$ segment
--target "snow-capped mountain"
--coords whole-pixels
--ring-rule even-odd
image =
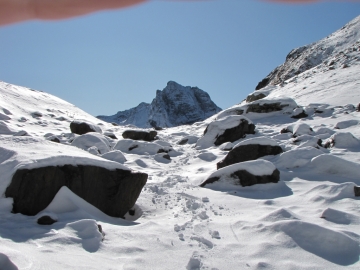
[[[221,110],[211,99],[207,93],[197,87],[183,86],[173,81],[169,81],[164,89],[156,91],[156,96],[150,104],[142,102],[136,107],[124,111],[120,111],[116,114],[112,116],[98,116],[99,119],[108,122],[113,122],[122,125],[132,125],[143,128],[154,127],[172,127],[187,124],[192,124],[196,122],[201,121],[215,114]]]
[[[246,101],[219,112],[204,120],[190,125],[177,126],[157,131],[157,139],[152,142],[121,138],[126,126],[116,126],[93,117],[69,103],[49,94],[0,81],[0,269],[216,269],[360,269],[360,108],[356,108],[360,102],[360,50],[358,37],[360,32],[360,16],[329,37],[331,43],[323,43],[323,51],[333,51],[317,64],[287,79],[279,73],[280,83],[274,81],[249,95]],[[85,199],[65,186],[60,189],[47,207],[34,216],[12,213],[15,200],[17,189],[26,190],[21,195],[42,199],[59,179],[75,178],[80,180],[74,186],[90,194],[95,201],[104,193],[116,199],[120,191],[127,193],[123,183],[117,183],[114,174],[135,175],[137,171],[149,176],[132,210],[127,212],[124,219],[107,215]],[[69,126],[75,118],[90,122],[95,131],[81,135],[72,133]],[[149,118],[158,112],[150,110],[152,104],[142,104],[133,115],[138,120],[145,110]],[[52,172],[62,166],[67,166],[67,171],[56,171],[47,178],[32,172],[45,166]],[[43,178],[48,186],[34,197],[34,189],[23,187],[33,183],[41,185]],[[39,219],[46,215],[56,222],[49,225],[38,225]],[[85,189],[82,185],[93,181],[93,177],[101,180],[95,188]],[[320,52],[313,51],[305,61],[316,62]],[[159,108],[165,108],[163,93],[158,91]],[[15,180],[21,178],[17,172],[27,170],[20,185]],[[294,71],[305,62],[294,60]],[[171,82],[166,92],[174,88],[180,87]],[[117,210],[111,205],[105,204],[105,210]],[[13,196],[6,196],[10,183]],[[159,125],[164,118],[152,118]],[[92,170],[93,165],[102,167],[101,171]],[[131,132],[147,132],[140,128]],[[133,178],[126,182],[133,185]]]
[[[256,86],[256,90],[259,90],[268,85],[278,85],[293,77],[321,64],[326,65],[329,69],[333,69],[336,61],[338,65],[342,64],[342,67],[346,68],[348,64],[354,61],[359,61],[352,52],[357,51],[359,47],[360,32],[358,31],[360,22],[360,17],[357,17],[337,31],[319,41],[292,50],[286,57],[286,61],[272,71]]]

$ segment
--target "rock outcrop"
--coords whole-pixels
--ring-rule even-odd
[[[187,124],[191,124],[198,121],[201,121],[215,114],[221,110],[211,99],[207,93],[197,87],[183,86],[173,81],[169,81],[164,89],[156,91],[156,96],[150,104],[142,102],[136,107],[125,111],[121,111],[112,116],[98,116],[98,118],[108,122],[114,122],[123,125],[134,125],[138,127],[145,128],[154,127],[152,128],[171,127]]]
[[[120,169],[110,170],[100,167],[88,165],[65,165],[63,166],[50,166],[33,169],[23,169],[17,170],[12,179],[11,184],[6,188],[5,197],[13,197],[13,212],[28,215],[35,215],[47,207],[51,202],[61,187],[66,186],[74,193],[106,214],[113,217],[123,217],[135,203],[141,191],[147,180],[148,175],[144,173],[134,172]]]

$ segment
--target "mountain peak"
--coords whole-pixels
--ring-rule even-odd
[[[199,121],[201,121],[215,114],[221,110],[211,99],[207,93],[197,87],[183,86],[174,81],[169,81],[164,89],[156,91],[156,96],[150,104],[146,103],[141,103],[136,107],[125,111],[121,111],[112,116],[98,116],[98,118],[108,122],[114,122],[123,125],[131,124],[142,128],[155,127],[170,127],[193,123]]]

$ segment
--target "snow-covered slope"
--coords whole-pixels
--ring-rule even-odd
[[[360,101],[359,48],[355,41],[350,47],[341,49],[345,54],[332,55],[333,64],[328,60],[275,86],[267,86],[251,95],[263,94],[262,99],[235,105],[203,121],[160,130],[156,141],[149,143],[142,142],[132,151],[136,141],[106,138],[111,151],[105,154],[122,163],[115,165],[89,150],[94,156],[79,149],[71,150],[75,137],[82,138],[70,133],[69,123],[72,118],[83,118],[101,126],[103,133],[110,133],[119,138],[126,127],[101,122],[72,105],[46,93],[4,83],[0,87],[0,269],[262,269],[360,269],[360,197],[355,197],[354,186],[360,186],[360,113],[355,107]],[[12,198],[4,198],[4,191],[19,163],[37,167],[51,158],[52,164],[84,162],[101,163],[106,167],[125,167],[150,174],[148,180],[134,208],[135,216],[127,215],[126,220],[108,217],[64,187],[60,190],[50,205],[35,217],[11,213]],[[231,114],[241,114],[256,125],[255,134],[247,134],[245,138],[218,146],[212,144],[196,148],[196,142],[202,137],[208,124],[223,117],[234,118]],[[225,158],[230,148],[251,143],[279,145],[284,151],[281,155],[261,157],[267,162],[260,160],[229,166],[217,172],[217,163]],[[233,185],[232,169],[237,167],[259,174],[269,174],[275,166],[280,172],[280,182],[260,184],[245,187]],[[41,226],[35,222],[44,213],[58,219],[53,225]],[[200,188],[199,184],[213,175],[220,177],[218,182]],[[55,146],[46,140],[49,132],[60,139],[61,143]],[[336,42],[341,45],[347,42],[346,36],[338,35]],[[360,29],[357,23],[351,31],[357,35]],[[301,119],[290,118],[303,112]],[[99,232],[99,223],[105,235]],[[258,164],[268,164],[264,168]],[[161,148],[167,151],[158,153]],[[19,138],[15,135],[26,135]]]
[[[359,48],[360,30],[359,32],[360,22],[360,16],[359,16],[337,31],[322,40],[294,49],[288,54],[284,63],[276,68],[256,86],[256,91],[268,85],[278,85],[295,76],[321,64],[323,64],[329,68],[332,68],[334,62],[339,62],[340,58],[342,58],[341,62],[342,66],[346,66],[347,62],[353,61],[351,54],[352,50]]]
[[[198,121],[202,121],[220,111],[221,109],[217,107],[206,92],[196,87],[185,86],[185,87],[173,81],[169,81],[163,90],[157,90],[156,95],[151,104],[149,104],[142,102],[137,107],[124,111],[120,111],[116,114],[112,116],[98,116],[98,118],[108,122],[113,122],[122,125],[132,125],[143,128],[152,127],[170,127],[193,123]]]

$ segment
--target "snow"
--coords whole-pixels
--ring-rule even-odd
[[[267,137],[262,136],[260,137],[252,138],[244,140],[235,145],[234,148],[236,148],[243,145],[249,145],[254,144],[259,145],[263,145],[278,146],[278,143],[274,140]]]
[[[262,102],[281,100],[292,103],[280,112],[235,114],[250,105],[243,102],[200,122],[189,125],[167,128],[158,132],[159,140],[150,143],[123,139],[113,140],[99,134],[83,136],[87,144],[81,149],[70,144],[82,137],[71,133],[69,126],[74,119],[82,119],[100,127],[104,134],[114,134],[118,139],[127,127],[113,126],[95,118],[71,104],[44,92],[0,82],[0,269],[241,269],[359,269],[360,219],[360,199],[354,195],[354,186],[360,186],[360,128],[360,113],[354,109],[360,101],[359,82],[360,69],[358,40],[360,31],[360,17],[347,27],[309,48],[314,54],[306,56],[314,63],[329,56],[329,62],[323,62],[277,86],[268,86],[262,90],[268,95]],[[135,215],[126,214],[126,220],[107,216],[63,186],[49,206],[36,216],[27,216],[11,213],[13,198],[4,198],[4,192],[16,170],[20,168],[34,168],[66,164],[100,166],[110,169],[129,169],[149,173],[148,181],[133,208]],[[216,171],[216,165],[228,152],[224,150],[241,142],[273,143],[280,146],[286,151],[280,155],[232,165]],[[232,185],[229,174],[240,168],[259,174],[271,173],[276,168],[280,170],[280,182],[245,187]],[[213,142],[223,129],[237,123],[246,117],[256,125],[256,132],[245,139],[215,147]],[[51,225],[37,225],[37,218],[47,214],[58,221]],[[200,189],[199,185],[210,176],[219,176],[221,181]],[[298,120],[290,117],[295,108],[303,109],[309,116]],[[94,144],[100,141],[106,144],[107,154],[93,155],[86,151],[90,148],[94,153],[102,147]],[[316,144],[320,140],[335,140],[335,146],[326,149]],[[156,153],[161,149],[167,150],[171,160],[163,158],[166,153]],[[288,127],[297,137],[290,133],[279,134],[281,130]],[[48,141],[53,135],[60,139],[60,144]],[[188,138],[189,142],[183,145],[176,144],[183,138]],[[208,135],[202,135],[209,124]],[[103,233],[99,232],[98,225],[102,227]]]
[[[108,141],[105,136],[96,132],[90,132],[88,133],[77,137],[72,141],[71,145],[79,148],[85,150],[89,149],[89,148],[94,146],[98,149],[100,154],[104,154],[110,151],[110,146]]]
[[[222,168],[211,174],[208,178],[227,176],[229,176],[235,172],[241,170],[245,170],[254,175],[262,176],[263,175],[271,175],[274,171],[276,168],[274,164],[268,161],[259,159],[261,160],[256,160],[243,162],[230,165]]]

